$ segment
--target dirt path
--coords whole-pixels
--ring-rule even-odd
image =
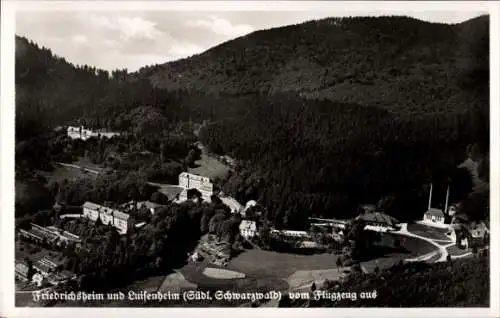
[[[101,172],[99,171],[82,167],[78,165],[72,164],[63,163],[59,162],[55,162],[58,164],[62,166],[69,167],[73,168],[82,169],[85,171],[95,174],[99,174]]]

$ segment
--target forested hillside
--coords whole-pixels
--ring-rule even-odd
[[[227,179],[224,189],[243,203],[252,198],[263,203],[268,209],[270,219],[278,226],[297,228],[307,226],[306,218],[312,214],[339,217],[351,217],[360,203],[377,203],[380,199],[391,204],[379,207],[401,220],[419,219],[427,207],[428,183],[434,181],[436,189],[445,188],[445,182],[451,182],[453,187],[451,201],[463,200],[471,190],[470,176],[455,167],[470,155],[466,151],[467,145],[475,144],[478,152],[487,157],[488,133],[486,119],[471,112],[424,117],[420,119],[406,120],[380,109],[364,106],[327,101],[304,101],[293,96],[277,96],[263,98],[255,101],[256,106],[248,115],[212,124],[201,131],[200,138],[212,151],[229,154],[241,161],[239,169]]]
[[[186,101],[185,94],[154,88],[147,79],[131,78],[126,70],[117,70],[110,72],[86,65],[76,66],[55,55],[47,48],[42,48],[25,38],[16,37],[16,139],[21,140],[31,137],[60,125],[78,122],[92,128],[104,128],[120,130],[131,128],[141,128],[152,119],[156,122],[150,126],[157,129],[168,128],[170,124],[177,125],[179,121],[191,118],[198,119],[206,114],[200,114],[198,107],[185,107]],[[141,107],[153,107],[154,113],[141,111]],[[194,101],[200,97],[190,96]],[[195,101],[190,105],[197,105]]]
[[[447,112],[451,110],[460,110],[477,102],[478,96],[461,90],[476,85],[480,81],[488,81],[488,36],[489,21],[487,15],[456,25],[429,23],[406,17],[378,17],[331,18],[256,32],[219,45],[197,56],[161,65],[143,68],[139,73],[140,78],[147,77],[157,86],[171,89],[179,87],[233,95],[262,94],[281,92],[299,92],[304,96],[319,98],[325,97],[331,100],[379,106],[398,112],[405,111],[420,113],[424,108],[426,112]]]
[[[335,281],[327,285],[327,290],[333,294],[345,292],[358,293],[355,301],[348,299],[341,299],[333,300],[327,299],[304,301],[284,301],[279,307],[397,307],[489,307],[490,300],[489,258],[485,255],[472,258],[434,264],[416,263],[400,264],[381,272],[367,275],[359,274],[352,274],[350,279],[336,287]],[[373,292],[375,290],[377,294],[376,298],[370,299],[360,299],[360,293]]]
[[[240,161],[239,168],[225,181],[224,190],[243,202],[249,199],[260,200],[268,209],[268,217],[277,226],[296,228],[307,226],[304,220],[311,214],[330,216],[351,216],[359,203],[382,201],[381,208],[402,220],[418,219],[426,208],[427,184],[432,180],[438,188],[450,182],[466,187],[455,167],[469,157],[466,146],[475,144],[475,158],[481,158],[481,177],[487,180],[489,148],[489,19],[485,16],[455,25],[435,24],[404,17],[358,18],[327,19],[257,32],[222,44],[194,57],[143,69],[131,75],[123,70],[109,73],[87,66],[77,67],[22,38],[17,38],[16,63],[17,112],[16,135],[21,139],[36,135],[39,130],[70,122],[80,122],[92,127],[127,130],[146,140],[140,144],[156,146],[180,129],[182,122],[209,120],[213,123],[201,130],[200,137],[212,152],[229,154]],[[462,200],[471,190],[452,191],[453,200]]]

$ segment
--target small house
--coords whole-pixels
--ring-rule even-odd
[[[22,263],[16,263],[15,266],[15,277],[20,280],[25,281],[29,281],[28,275],[29,269],[29,268],[26,264]]]
[[[255,221],[254,221],[245,220],[241,221],[239,228],[241,236],[247,239],[253,238],[256,234],[256,230],[257,230]]]
[[[423,221],[427,223],[436,224],[441,224],[441,225],[445,224],[445,216],[442,210],[434,208],[430,208],[424,215]]]

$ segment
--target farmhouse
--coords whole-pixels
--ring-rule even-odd
[[[257,227],[256,226],[256,221],[242,220],[239,226],[239,228],[241,236],[247,239],[253,238],[256,234]]]
[[[96,222],[99,218],[104,225],[112,225],[117,229],[120,234],[126,234],[129,228],[133,227],[135,223],[135,219],[128,214],[117,210],[87,201],[83,206],[83,213],[84,217]]]

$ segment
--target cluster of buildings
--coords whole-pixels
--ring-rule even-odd
[[[445,199],[444,210],[432,207],[433,187],[432,183],[430,185],[428,207],[424,215],[423,219],[421,223],[431,226],[449,230],[446,234],[450,239],[458,245],[464,248],[468,248],[475,245],[479,245],[483,246],[489,238],[489,230],[484,222],[470,222],[468,216],[462,213],[457,213],[460,209],[460,203],[449,204],[450,187],[448,185]]]
[[[67,134],[69,138],[74,139],[80,139],[85,141],[86,140],[93,137],[98,138],[104,137],[109,138],[120,135],[120,133],[115,132],[111,132],[103,130],[98,130],[94,131],[90,129],[87,129],[82,126],[78,127],[70,126],[67,129]]]
[[[96,222],[99,218],[104,225],[110,225],[116,228],[120,234],[126,234],[130,228],[134,227],[136,223],[134,217],[127,213],[108,207],[91,202],[88,201],[83,204],[83,217],[91,220]]]
[[[18,234],[19,237],[34,242],[42,244],[46,244],[56,246],[64,246],[73,243],[77,246],[81,244],[81,240],[80,237],[74,234],[67,231],[62,230],[52,226],[48,227],[43,227],[39,225],[31,223],[31,228],[27,230],[19,229]]]
[[[32,270],[30,273],[30,266],[24,262],[16,262],[15,267],[15,275],[16,279],[26,282],[31,282],[38,286],[47,285],[51,285],[55,286],[76,278],[75,274],[69,271],[63,269],[61,263],[47,257],[43,257],[32,264]]]
[[[425,213],[422,222],[428,225],[443,228],[447,228],[451,222],[451,218],[456,212],[456,205],[449,205],[449,198],[450,186],[447,187],[444,210],[438,208],[432,207],[433,184],[431,183],[430,187],[428,205],[427,211]]]
[[[143,226],[146,222],[139,222],[134,216],[132,211],[136,210],[147,209],[153,216],[163,205],[148,201],[130,201],[121,205],[117,209],[87,201],[83,205],[83,217],[95,222],[99,219],[103,224],[112,226],[122,235],[127,233],[133,227],[138,228]]]
[[[214,193],[214,186],[210,179],[207,177],[197,175],[186,172],[182,172],[179,176],[179,180],[178,182],[179,186],[183,188],[183,190],[179,196],[178,201],[186,201],[188,198],[188,190],[193,189],[198,190],[201,194],[201,198],[206,201],[211,202],[211,197]]]
[[[201,195],[200,199],[201,199],[207,202],[211,202],[211,197],[214,193],[214,185],[208,177],[198,175],[186,172],[182,172],[179,176],[178,186],[182,189],[175,202],[179,203],[190,199],[190,193],[193,189],[198,191]],[[220,198],[225,205],[229,207],[232,213],[243,213],[244,208],[238,201],[233,198],[226,196],[221,195]]]

